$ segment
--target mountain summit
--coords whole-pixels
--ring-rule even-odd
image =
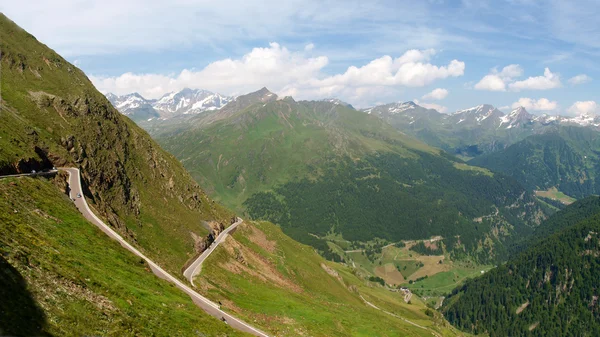
[[[467,127],[465,126],[474,127],[478,126],[489,127],[498,126],[501,117],[505,114],[493,106],[488,104],[484,104],[471,108],[457,111],[451,115],[450,114],[449,122],[455,124],[460,124],[460,127]]]
[[[180,91],[166,94],[157,100],[152,100],[146,99],[137,93],[118,96],[108,92],[106,96],[113,105],[118,111],[134,120],[138,121],[156,117],[166,119],[182,115],[189,115],[198,114],[207,111],[216,110],[221,108],[231,101],[232,97],[222,95],[205,90],[185,88]]]
[[[501,117],[501,122],[499,128],[503,128],[510,129],[516,127],[525,126],[532,123],[535,119],[533,115],[527,112],[527,111],[524,107],[520,106],[512,111],[507,115]]]
[[[165,95],[155,102],[153,106],[161,115],[161,117],[166,118],[184,114],[195,114],[211,110],[216,110],[221,108],[231,101],[231,97],[225,96],[205,90],[184,88],[184,89],[178,92],[173,92]]]
[[[119,96],[109,93],[105,96],[118,111],[134,120],[143,120],[158,117],[161,115],[153,108],[152,103],[153,101],[146,99],[137,93],[133,93],[121,96]]]

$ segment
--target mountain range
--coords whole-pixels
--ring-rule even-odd
[[[483,260],[498,258],[503,254],[503,242],[521,231],[526,232],[537,225],[545,216],[532,194],[508,177],[466,164],[462,161],[397,130],[373,114],[366,114],[336,100],[297,101],[290,97],[280,97],[263,87],[256,92],[240,96],[221,109],[197,115],[167,132],[152,133],[156,140],[177,157],[211,196],[229,207],[248,214],[251,218],[268,220],[281,225],[285,233],[328,254],[327,234],[334,232],[348,240],[365,242],[377,238],[393,241],[425,238],[442,234],[449,251],[458,254],[465,251]]]
[[[146,99],[137,93],[133,93],[120,96],[107,92],[106,96],[111,103],[118,111],[134,120],[139,121],[147,120],[153,118],[159,118],[166,119],[183,115],[189,115],[201,113],[207,111],[219,109],[232,100],[232,97],[225,96],[205,90],[184,88],[181,91],[173,92],[163,95],[160,99]]]
[[[359,110],[379,117],[396,128],[432,146],[437,147],[467,160],[480,155],[501,150],[531,135],[540,134],[561,126],[578,126],[600,131],[600,117],[587,114],[577,116],[541,115],[530,114],[524,107],[517,107],[507,114],[492,105],[485,104],[447,114],[423,107],[411,101],[398,103],[392,103]],[[181,91],[167,94],[157,100],[148,100],[136,93],[120,96],[108,93],[106,96],[119,111],[138,122],[149,131],[161,133],[177,124],[187,123],[187,118],[171,121],[164,121],[173,117],[190,117],[201,112],[217,110],[227,105],[233,98],[203,90],[186,88]],[[351,108],[351,105],[335,98],[328,98],[321,101],[339,104]]]
[[[413,102],[405,102],[382,105],[360,110],[365,115],[378,118],[402,133],[415,137],[413,144],[418,140],[465,160],[473,165],[504,173],[518,181],[530,192],[554,190],[576,198],[600,192],[596,186],[595,171],[599,164],[596,142],[600,129],[600,118],[588,115],[572,117],[530,114],[524,107],[517,107],[507,114],[492,105],[485,104],[447,114],[423,107]],[[292,97],[280,98],[265,89],[236,98],[222,108],[180,119],[153,119],[139,123],[178,157],[212,196],[238,210],[248,209],[241,204],[252,199],[253,194],[289,181],[288,176],[306,177],[304,166],[312,167],[309,154],[303,156],[304,148],[298,148],[293,156],[285,159],[289,167],[275,168],[272,161],[257,178],[247,177],[249,162],[240,166],[240,157],[225,161],[225,165],[236,165],[235,175],[217,178],[211,170],[207,171],[205,165],[215,159],[199,158],[194,153],[194,142],[210,142],[211,149],[220,149],[219,134],[202,141],[193,134],[208,135],[229,123],[233,126],[247,125],[238,132],[241,140],[247,132],[261,132],[263,119],[269,108],[279,115],[271,120],[276,124],[286,123],[291,130],[281,130],[283,138],[279,139],[294,147],[297,128],[281,109],[286,109],[305,126],[317,124],[310,119],[316,119],[320,128],[328,135],[320,145],[319,151],[332,154],[328,157],[359,156],[374,149],[372,144],[361,147],[367,151],[347,151],[353,137],[347,134],[347,128],[330,119],[332,108],[345,108],[348,112],[356,110],[350,105],[334,98],[311,102],[314,116],[303,116],[296,110],[306,108],[308,101],[296,102]],[[287,158],[283,154],[291,149],[280,149],[275,137],[269,143],[258,139],[252,147],[245,143],[250,154],[260,151],[264,154],[277,152],[273,158]],[[539,198],[553,207],[562,207],[560,202],[540,194]],[[287,107],[270,105],[279,101],[288,103]],[[213,156],[213,151],[201,151],[203,156]],[[243,113],[248,108],[259,103],[263,104]],[[355,139],[354,144],[365,143]],[[224,178],[224,183],[215,184]],[[227,140],[228,145],[236,141]],[[339,145],[331,140],[338,139]]]
[[[411,102],[382,105],[362,110],[367,113],[379,116],[399,130],[412,135],[430,145],[441,148],[450,153],[455,154],[467,159],[486,153],[501,150],[510,145],[531,135],[543,133],[559,126],[577,126],[586,127],[596,130],[600,130],[600,117],[585,115],[570,117],[554,115],[536,115],[528,113],[524,107],[517,107],[507,114],[492,106],[486,104],[448,114],[441,113],[433,109],[428,109]]]

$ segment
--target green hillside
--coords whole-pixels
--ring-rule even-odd
[[[259,102],[244,100],[247,105],[239,105],[241,110],[232,110],[227,106],[213,116],[202,116],[188,130],[166,137],[159,135],[157,140],[179,159],[204,188],[229,207],[238,208],[247,198],[255,193],[312,173],[312,166],[319,168],[332,159],[343,156],[358,160],[365,153],[371,151],[392,151],[402,156],[415,156],[408,147],[434,153],[438,151],[399,133],[377,119],[368,117],[350,108],[323,102],[296,102],[290,98],[263,103],[257,96]],[[204,125],[206,119],[217,119],[208,125]],[[247,96],[258,94],[266,95],[260,91]]]
[[[236,110],[230,108],[200,116],[185,129],[158,136],[158,141],[178,158],[210,195],[230,207],[244,211],[254,219],[265,219],[281,225],[284,231],[295,239],[314,246],[327,254],[327,246],[321,238],[332,232],[352,241],[364,241],[380,238],[393,242],[410,239],[422,239],[442,234],[448,247],[457,252],[475,252],[480,259],[490,259],[502,255],[500,242],[534,226],[545,216],[532,196],[513,180],[469,165],[398,131],[380,119],[339,104],[328,102],[303,101],[297,102],[290,98],[265,100],[265,95],[273,95],[264,89],[252,95],[257,97],[251,105]]]
[[[196,283],[204,284],[202,291],[211,299],[222,304],[224,308],[280,336],[449,336],[462,335],[454,330],[438,314],[425,306],[415,295],[410,304],[405,302],[403,293],[391,291],[374,282],[369,282],[366,276],[348,267],[326,261],[311,248],[291,240],[276,226],[267,222],[252,222],[241,225],[207,260]],[[365,301],[375,305],[378,309],[368,305]]]
[[[230,328],[219,320],[206,314],[194,304],[189,297],[168,283],[157,278],[146,264],[128,252],[81,216],[69,198],[50,181],[40,178],[0,179],[0,335],[17,336],[238,336],[245,335]]]
[[[0,15],[0,34],[2,99],[0,103],[0,173],[4,174],[49,168],[53,166],[75,166],[81,169],[86,196],[107,222],[156,261],[174,274],[178,274],[183,265],[195,254],[193,233],[201,237],[208,234],[201,221],[215,221],[228,224],[233,214],[212,202],[174,157],[164,151],[142,130],[115,110],[104,96],[96,90],[85,74],[2,15]]]
[[[600,213],[598,213],[598,198],[590,199],[583,203],[568,207],[565,211],[556,214],[551,220],[551,227],[567,225],[577,218],[585,219],[542,240],[511,259],[505,264],[476,279],[468,281],[462,286],[454,290],[452,294],[445,302],[443,311],[447,319],[461,329],[475,333],[487,332],[491,336],[596,336],[600,334],[600,310],[598,280],[600,276]]]
[[[598,155],[600,148],[600,133],[588,128],[569,126],[571,127],[561,127],[556,130],[537,135],[530,136],[523,140],[512,145],[501,151],[478,157],[470,161],[469,164],[485,167],[497,172],[502,172],[513,177],[523,184],[528,190],[547,190],[554,187],[569,196],[579,198],[592,194],[598,194],[600,190],[600,181],[597,181],[597,173],[600,168],[600,162]]]

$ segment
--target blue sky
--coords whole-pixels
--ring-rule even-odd
[[[550,0],[443,1],[360,1],[294,0],[232,1],[178,0],[169,1],[115,0],[98,1],[84,0],[31,0],[27,7],[15,1],[0,3],[0,10],[35,36],[84,70],[101,91],[122,94],[136,91],[149,98],[156,98],[167,92],[187,87],[202,88],[230,95],[242,94],[266,86],[280,95],[291,95],[298,99],[316,99],[334,96],[360,107],[381,103],[411,100],[449,112],[488,102],[509,111],[512,106],[523,105],[532,112],[553,114],[600,113],[600,44],[600,2],[589,0],[568,1]]]

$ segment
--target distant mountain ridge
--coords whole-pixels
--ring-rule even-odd
[[[517,107],[510,112],[506,114],[497,108],[488,104],[484,104],[447,114],[421,106],[412,101],[385,104],[363,109],[361,111],[383,117],[394,116],[406,116],[409,118],[414,117],[416,113],[424,113],[430,118],[435,115],[441,124],[459,124],[472,126],[475,125],[487,125],[494,126],[498,128],[510,128],[524,125],[534,122],[540,123],[545,125],[553,123],[586,126],[600,127],[600,116],[594,116],[587,114],[583,114],[572,117],[557,115],[535,115],[530,113],[522,106]]]
[[[135,93],[119,96],[109,93],[105,96],[117,110],[123,114],[135,120],[152,118],[156,117],[160,117],[160,114],[156,111],[152,105],[153,101],[151,100],[147,100],[138,93]]]
[[[366,113],[380,117],[400,131],[412,135],[430,145],[441,148],[450,153],[469,158],[503,149],[531,135],[543,133],[561,126],[580,126],[600,131],[600,117],[584,114],[573,117],[554,115],[535,115],[530,113],[523,107],[517,107],[507,114],[492,105],[485,104],[447,114],[420,106],[414,102],[410,101],[376,106],[360,110]]]
[[[383,105],[361,110],[370,115],[375,115],[389,123],[398,130],[413,136],[426,143],[443,149],[449,153],[457,155],[468,161],[471,165],[483,167],[495,172],[501,172],[514,178],[530,191],[545,191],[555,188],[566,195],[577,198],[600,193],[600,183],[597,174],[600,164],[600,117],[589,114],[582,114],[578,116],[542,115],[531,114],[523,107],[517,107],[508,113],[486,104],[446,114],[419,106],[413,102],[403,102]]]
[[[166,94],[159,99],[146,99],[138,93],[133,93],[120,96],[110,93],[105,94],[107,98],[119,112],[137,121],[160,117],[166,119],[182,115],[191,115],[213,110],[218,110],[234,99],[232,97],[223,95],[200,89],[195,89],[185,88],[179,91]]]

